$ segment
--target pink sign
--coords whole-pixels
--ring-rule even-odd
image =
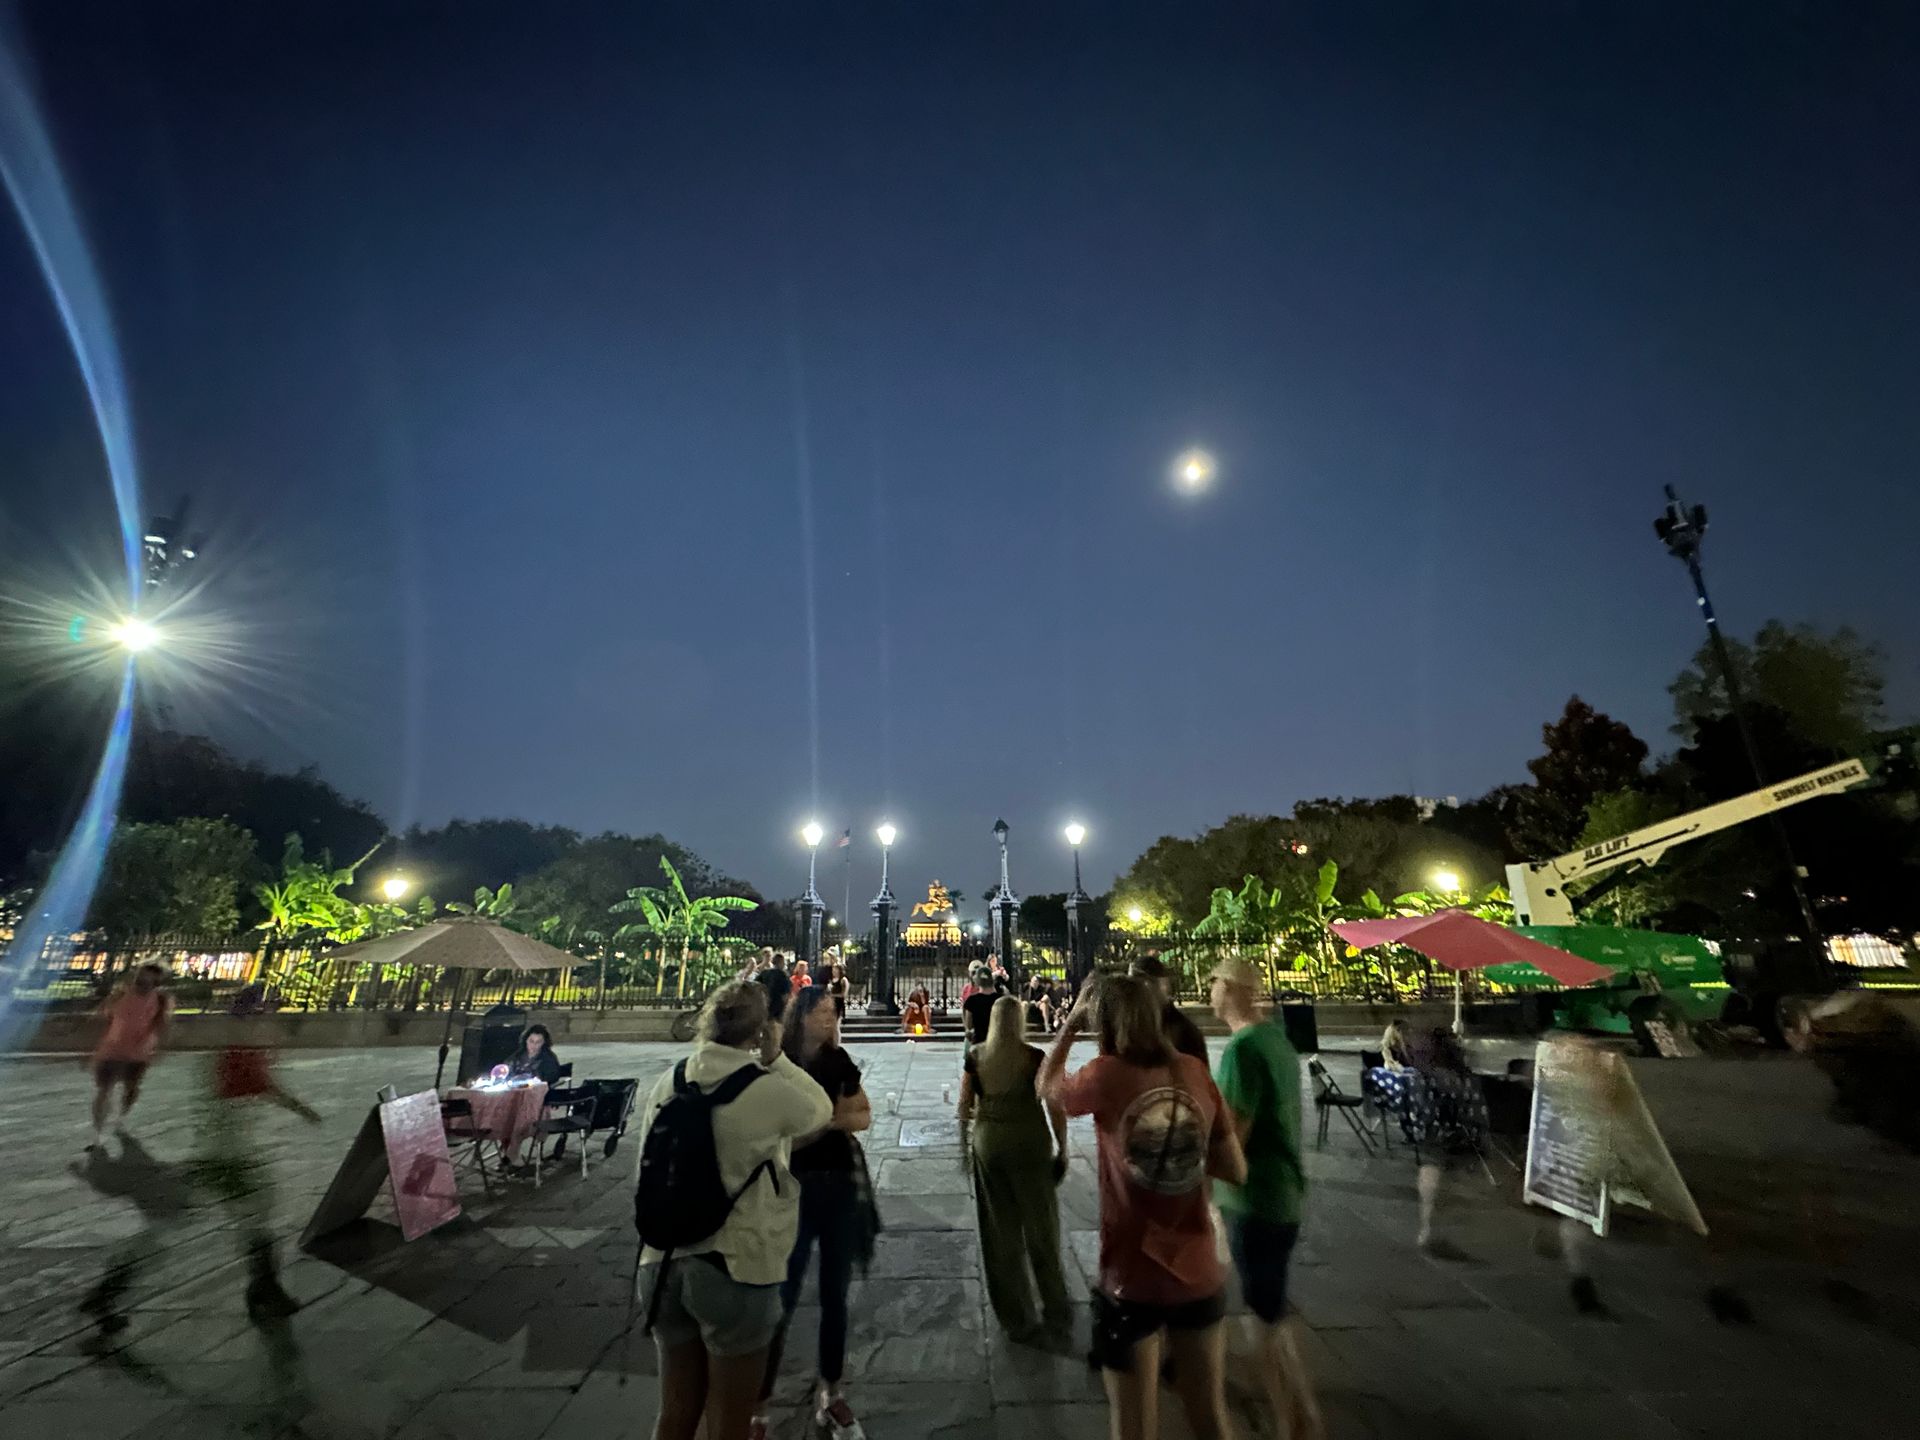
[[[439,1096],[431,1089],[380,1104],[379,1109],[395,1207],[404,1240],[411,1241],[454,1218],[461,1209],[441,1116]]]

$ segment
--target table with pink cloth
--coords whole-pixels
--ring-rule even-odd
[[[529,1084],[486,1088],[457,1087],[447,1092],[447,1099],[466,1100],[470,1104],[475,1128],[485,1130],[510,1156],[521,1140],[532,1134],[542,1118],[548,1085],[537,1081]]]

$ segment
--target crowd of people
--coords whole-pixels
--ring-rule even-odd
[[[1280,1436],[1317,1437],[1325,1432],[1289,1299],[1289,1272],[1304,1213],[1301,1057],[1268,1007],[1263,977],[1248,961],[1224,957],[1208,976],[1211,1008],[1230,1034],[1215,1063],[1196,1023],[1175,1002],[1168,967],[1148,953],[1125,975],[1096,976],[1070,994],[1042,976],[1020,985],[984,962],[971,970],[961,1001],[965,1038],[956,1115],[991,1310],[1012,1343],[1065,1352],[1075,1345],[1058,1191],[1070,1174],[1069,1119],[1092,1119],[1100,1242],[1087,1357],[1105,1386],[1114,1440],[1155,1436],[1166,1382],[1201,1440],[1236,1434],[1225,1388],[1228,1267],[1236,1274],[1251,1324],[1256,1376]],[[817,975],[771,950],[705,1002],[693,1051],[655,1084],[641,1111],[642,1153],[636,1207],[648,1325],[660,1355],[661,1396],[656,1437],[764,1440],[789,1329],[810,1270],[817,1269],[819,1320],[812,1359],[812,1417],[820,1435],[857,1440],[864,1434],[846,1389],[851,1284],[874,1257],[881,1219],[860,1138],[874,1119],[860,1068],[842,1044],[847,974],[831,951]],[[1403,1131],[1417,1154],[1418,1247],[1443,1259],[1453,1252],[1435,1228],[1445,1176],[1482,1155],[1489,1127],[1484,1096],[1457,1036],[1445,1028],[1417,1031],[1389,1024],[1364,1091]],[[280,1285],[269,1222],[272,1194],[254,1127],[262,1099],[311,1121],[319,1118],[277,1082],[268,1047],[239,1030],[210,1066],[196,1178],[241,1217],[250,1314],[280,1321],[298,1307]],[[1791,1014],[1787,1034],[1834,1078],[1837,1109],[1911,1144],[1910,1108],[1888,1104],[1884,1091],[1920,1049],[1911,1026],[1872,997],[1840,997]],[[107,998],[92,1063],[95,1091],[86,1173],[103,1189],[142,1154],[125,1127],[172,1018],[163,969],[143,965]],[[122,1246],[82,1306],[106,1332],[124,1326],[124,1294],[182,1205],[151,1203],[142,1233]],[[530,1024],[507,1066],[510,1075],[556,1084],[565,1074],[545,1025]],[[1561,1242],[1577,1307],[1602,1312],[1579,1226],[1561,1222]],[[265,991],[253,984],[229,1008],[237,1020],[266,1013]],[[1597,1049],[1573,1036],[1561,1038],[1568,1065]],[[1719,1285],[1708,1296],[1724,1319],[1739,1297]],[[1070,1073],[1071,1049],[1086,1037],[1096,1054]],[[104,1146],[116,1101],[121,1162]],[[677,1209],[688,1217],[677,1233],[658,1228]]]
[[[1236,1434],[1225,1396],[1227,1264],[1236,1269],[1256,1333],[1260,1378],[1282,1435],[1317,1438],[1324,1430],[1288,1302],[1288,1271],[1304,1208],[1300,1057],[1268,1011],[1258,974],[1242,961],[1224,961],[1211,976],[1211,1005],[1232,1033],[1214,1070],[1193,1021],[1171,1005],[1164,970],[1147,961],[1134,974],[1100,978],[1069,999],[971,976],[958,1111],[991,1309],[1013,1342],[1059,1350],[1072,1345],[1072,1304],[1063,1257],[1058,1189],[1069,1174],[1068,1117],[1090,1116],[1096,1134],[1100,1253],[1088,1360],[1102,1375],[1117,1440],[1156,1436],[1162,1375],[1168,1375],[1191,1427],[1202,1439]],[[816,1254],[821,1309],[811,1408],[818,1432],[845,1440],[863,1435],[845,1386],[849,1286],[872,1255],[880,1221],[858,1136],[873,1120],[859,1068],[842,1046],[832,990],[800,983],[775,956],[765,970],[722,987],[705,1004],[693,1053],[655,1085],[640,1115],[645,1142],[637,1200],[647,1312],[661,1363],[660,1439],[763,1440],[789,1321]],[[678,1236],[660,1218],[699,1207],[677,1200],[673,1186],[721,1200]],[[1070,1075],[1067,1056],[1078,1039],[1092,1037],[1098,1053]],[[1052,1038],[1045,1052],[1028,1042],[1031,1033]]]

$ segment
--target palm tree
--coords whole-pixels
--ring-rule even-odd
[[[685,998],[688,968],[694,954],[704,958],[716,945],[715,934],[730,924],[730,912],[757,909],[757,902],[734,896],[690,896],[678,871],[664,855],[659,862],[668,882],[666,887],[631,887],[626,898],[610,907],[611,914],[641,913],[644,921],[627,923],[614,932],[613,941],[644,936],[678,945],[679,959],[676,995]],[[664,992],[665,964],[656,973],[656,996]]]

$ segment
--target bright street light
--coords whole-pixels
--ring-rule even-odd
[[[810,821],[803,828],[801,835],[808,847],[817,847],[821,844],[825,833],[823,827],[816,821]]]
[[[1182,488],[1190,492],[1196,492],[1205,488],[1213,478],[1216,471],[1216,465],[1212,456],[1205,451],[1197,448],[1183,453],[1175,462],[1174,471],[1175,478]]]
[[[389,902],[398,902],[410,891],[410,882],[404,877],[396,874],[388,876],[382,883],[381,888],[382,893]]]
[[[1460,876],[1456,872],[1442,869],[1434,872],[1431,878],[1436,888],[1442,892],[1451,894],[1460,892],[1462,888]]]
[[[1144,916],[1142,909],[1138,906],[1133,906],[1128,908],[1127,915],[1129,922],[1137,925],[1143,920]]]
[[[150,649],[160,642],[160,633],[152,624],[137,617],[129,617],[112,624],[108,627],[109,638],[129,652],[138,653]]]
[[[896,827],[890,823],[883,823],[876,829],[876,835],[883,847],[890,847],[895,841],[897,834]]]
[[[1084,841],[1086,834],[1086,827],[1076,822],[1066,825],[1064,833],[1067,841],[1071,847],[1078,848]]]

